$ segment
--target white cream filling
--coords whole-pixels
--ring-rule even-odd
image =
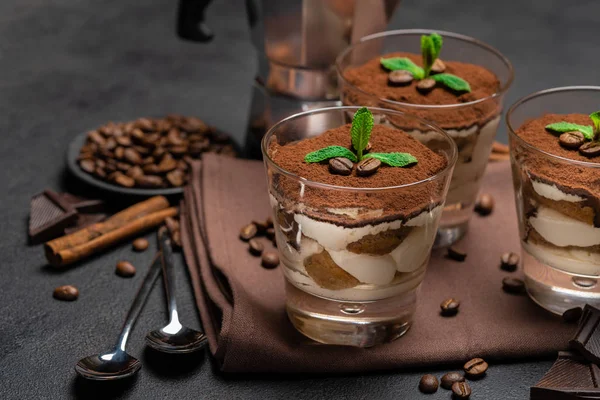
[[[532,185],[534,191],[539,195],[548,199],[556,201],[579,202],[584,201],[585,198],[575,195],[566,193],[560,190],[555,184],[550,185],[530,178]]]
[[[529,222],[534,229],[548,242],[560,247],[572,246],[583,247],[588,247],[600,244],[600,229],[593,226],[569,217],[553,209],[543,206],[539,206],[536,215],[529,218]]]
[[[558,248],[540,244],[536,244],[529,242],[523,242],[523,246],[526,251],[541,262],[554,268],[576,274],[592,276],[600,276],[600,254],[590,252],[584,249],[568,248]]]

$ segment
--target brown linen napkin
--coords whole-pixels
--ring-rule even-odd
[[[502,278],[510,274],[499,269],[500,254],[507,251],[519,251],[519,242],[509,163],[504,162],[488,165],[483,190],[495,196],[496,207],[492,215],[486,217],[474,216],[464,246],[469,256],[463,263],[445,259],[443,251],[434,252],[419,296],[414,324],[406,335],[392,343],[365,349],[317,344],[298,333],[287,319],[284,304],[285,294],[281,266],[274,270],[262,269],[259,259],[249,254],[246,244],[238,239],[239,229],[253,219],[263,220],[270,212],[263,163],[207,154],[201,163],[193,165],[192,183],[185,193],[183,244],[202,320],[209,339],[210,349],[224,372],[346,372],[459,363],[476,356],[484,357],[491,361],[555,355],[558,350],[566,348],[576,326],[562,323],[560,319],[541,309],[525,296],[506,294],[501,288]],[[460,314],[451,318],[441,317],[439,303],[447,297],[457,297],[461,302]]]

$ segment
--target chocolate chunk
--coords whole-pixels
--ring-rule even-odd
[[[53,239],[62,235],[64,230],[76,222],[77,218],[77,213],[74,207],[63,201],[58,194],[50,190],[46,190],[36,195],[31,199],[30,208],[29,226],[28,230],[31,244],[38,244]]]
[[[75,286],[69,285],[66,285],[55,288],[53,292],[53,297],[58,300],[67,301],[73,301],[77,299],[79,295],[79,291]]]
[[[486,372],[488,368],[487,362],[481,358],[473,358],[464,364],[463,368],[468,377],[473,378],[477,378],[483,376]]]
[[[266,251],[262,253],[262,259],[261,264],[264,268],[271,269],[276,268],[279,264],[280,262],[278,253],[275,251]]]
[[[135,267],[130,262],[126,261],[121,261],[117,263],[115,273],[120,276],[123,277],[131,277],[135,275],[136,271]]]
[[[388,75],[388,83],[392,86],[402,86],[410,84],[413,80],[413,76],[410,72],[402,70],[391,71]]]
[[[460,306],[460,302],[457,300],[453,298],[449,298],[445,300],[440,304],[442,315],[445,316],[453,316],[457,314]]]
[[[461,373],[457,372],[449,372],[442,376],[441,381],[441,386],[445,389],[446,389],[450,390],[452,386],[455,382],[464,382],[465,378]]]
[[[420,80],[417,85],[417,90],[418,90],[422,93],[427,93],[434,89],[436,85],[436,81],[432,79],[428,78],[426,79]]]
[[[143,238],[138,238],[133,241],[132,246],[134,250],[140,252],[144,251],[149,247],[149,243],[147,239]]]
[[[586,359],[590,362],[600,365],[600,310],[589,305],[585,305],[575,336],[570,340],[569,344],[571,348],[576,350]]]
[[[519,255],[513,252],[506,252],[508,253],[504,253],[501,257],[501,268],[506,271],[510,272],[514,272],[517,268],[519,264],[520,259]]]
[[[70,193],[60,193],[60,197],[64,203],[68,204],[74,208],[79,212],[84,213],[100,213],[106,211],[106,205],[105,201],[98,199],[91,199],[74,195]]]
[[[434,74],[442,73],[446,70],[446,66],[444,62],[438,58],[438,59],[435,60],[431,68],[431,73]]]
[[[573,323],[578,322],[581,318],[583,311],[581,307],[577,307],[566,310],[562,315],[562,318],[564,322],[569,323]]]
[[[523,281],[521,279],[509,277],[505,277],[502,281],[502,287],[505,292],[513,294],[520,294],[525,292],[525,285]]]
[[[248,241],[254,237],[255,237],[258,231],[257,227],[255,224],[251,223],[243,227],[240,231],[240,239],[245,240],[243,241]]]
[[[559,137],[559,144],[563,147],[567,149],[571,149],[575,150],[580,148],[585,142],[585,137],[581,132],[577,131],[573,131],[569,132],[562,133]]]
[[[350,159],[342,157],[337,157],[329,160],[329,172],[332,174],[347,176],[351,174],[353,169],[354,163]]]
[[[467,255],[467,253],[461,249],[455,246],[447,248],[447,257],[453,260],[457,261],[462,262],[466,259]]]
[[[367,157],[357,164],[356,171],[358,176],[365,177],[373,175],[378,170],[381,165],[381,161],[377,159],[372,157]]]
[[[434,375],[430,374],[427,374],[421,377],[419,384],[419,390],[423,393],[435,393],[438,389],[439,384],[437,379]]]
[[[594,141],[593,142],[589,142],[584,144],[580,147],[579,148],[579,153],[586,157],[591,158],[595,157],[600,156],[600,142]]]
[[[475,206],[475,211],[482,216],[486,216],[492,213],[495,203],[494,198],[490,194],[484,193],[480,195],[480,196]]]

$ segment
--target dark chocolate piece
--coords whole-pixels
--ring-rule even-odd
[[[90,199],[82,197],[76,196],[70,193],[62,193],[59,195],[64,204],[70,205],[77,211],[81,213],[100,213],[104,212],[106,208],[106,204],[103,200],[95,199]]]
[[[576,333],[569,343],[571,348],[577,350],[584,358],[593,363],[600,364],[600,310],[597,309],[587,304],[584,308],[582,316]]]
[[[551,368],[537,384],[530,389],[530,400],[577,399],[600,399],[600,391],[599,387],[600,377],[600,369],[596,365],[589,362],[579,354],[572,352],[559,352],[558,358]]]
[[[75,209],[64,202],[57,193],[50,190],[45,191],[33,197],[30,206],[29,233],[30,243],[35,244],[42,243],[62,235],[65,228],[69,227],[76,221],[77,213]]]

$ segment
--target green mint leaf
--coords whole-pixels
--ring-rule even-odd
[[[397,70],[403,70],[407,71],[411,73],[415,79],[423,79],[424,75],[423,69],[415,64],[410,59],[403,57],[396,57],[392,58],[381,58],[380,63],[387,69],[392,71]]]
[[[443,41],[442,36],[436,33],[434,33],[430,35],[430,37],[432,41],[434,53],[434,62],[437,57],[438,59],[441,52]]]
[[[349,159],[354,162],[357,162],[357,157],[352,151],[347,148],[340,146],[329,146],[324,148],[317,150],[306,155],[304,160],[308,163],[315,163],[323,161],[331,158],[340,157],[344,157]]]
[[[432,66],[435,60],[434,55],[435,57],[435,46],[431,37],[424,34],[421,38],[421,47],[422,59],[424,74],[424,78],[428,77]]]
[[[457,76],[451,74],[445,73],[437,74],[431,76],[430,78],[454,91],[459,92],[471,92],[471,88],[468,82]]]
[[[352,122],[351,133],[352,144],[358,156],[358,161],[362,160],[362,153],[368,144],[374,124],[373,114],[365,107],[361,107],[355,114]]]
[[[600,111],[596,111],[598,112],[591,113],[589,116],[593,123],[594,129],[594,134],[595,140],[599,140],[600,138]]]
[[[417,158],[409,153],[391,152],[393,153],[370,153],[364,156],[366,158],[371,157],[379,160],[383,163],[393,167],[403,167],[415,164],[418,162]]]
[[[559,122],[550,124],[545,127],[545,129],[556,133],[562,133],[572,131],[578,131],[582,133],[587,140],[592,140],[594,136],[594,132],[592,126],[582,125],[566,122]]]

